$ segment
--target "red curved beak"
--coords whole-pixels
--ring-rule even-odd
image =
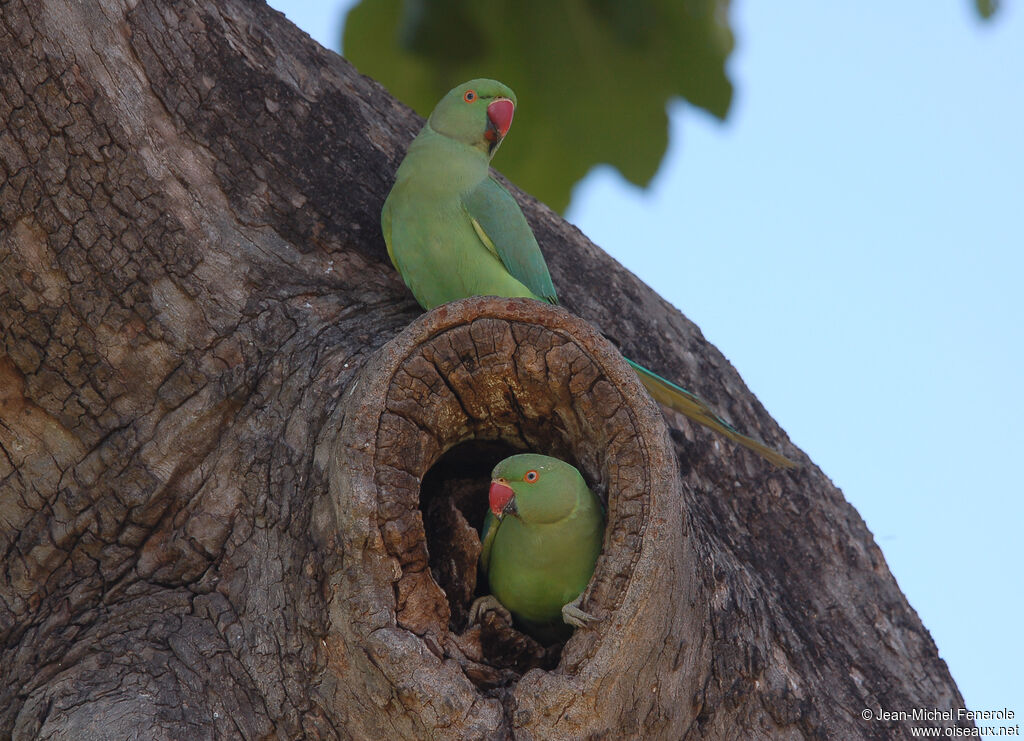
[[[512,101],[506,98],[498,98],[490,103],[487,108],[487,117],[494,128],[499,139],[504,137],[507,133],[511,125],[514,113],[515,107]]]
[[[497,480],[491,482],[489,493],[489,502],[492,513],[499,519],[505,514],[505,510],[514,499],[514,492],[508,485]]]

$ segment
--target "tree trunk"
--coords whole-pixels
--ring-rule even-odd
[[[0,649],[0,738],[582,738],[887,738],[908,735],[911,723],[861,719],[862,710],[956,709],[964,704],[929,635],[897,586],[863,521],[822,473],[793,447],[725,360],[686,319],[549,210],[518,192],[568,311],[525,301],[473,299],[422,314],[388,262],[377,219],[394,171],[420,122],[414,114],[264,6],[246,2],[7,0],[0,8],[0,328]],[[541,647],[492,615],[469,629],[465,609],[477,593],[475,562],[489,466],[511,450],[550,452],[575,462],[609,507],[604,549],[583,606],[600,619],[561,646]],[[740,427],[800,460],[802,467],[785,473],[651,402],[612,346],[698,393]]]

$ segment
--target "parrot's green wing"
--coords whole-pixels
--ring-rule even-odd
[[[496,255],[512,276],[522,283],[539,298],[555,304],[559,301],[543,256],[521,209],[505,188],[492,178],[487,177],[474,189],[463,196],[463,204],[481,241],[490,251]]]
[[[389,258],[393,265],[397,265],[395,261],[395,257],[393,252],[391,235],[392,233],[392,221],[391,204],[390,200],[386,200],[381,212],[381,221],[382,231],[386,246]]]
[[[484,573],[489,572],[490,556],[494,540],[501,523],[497,519],[489,509],[483,524],[481,535],[481,549],[480,560]]]

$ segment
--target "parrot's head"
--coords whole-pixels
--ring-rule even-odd
[[[531,524],[558,522],[576,510],[581,492],[587,492],[586,483],[576,468],[565,462],[551,457],[537,454],[518,454],[505,459],[494,468],[489,493],[490,509],[499,520],[504,516],[511,515]]]
[[[493,155],[510,128],[516,105],[516,97],[512,90],[500,82],[480,77],[453,88],[437,105],[428,120],[430,127],[438,133],[479,149],[489,156]]]

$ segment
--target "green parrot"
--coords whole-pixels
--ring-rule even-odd
[[[567,638],[573,627],[579,627],[594,619],[579,608],[581,597],[593,573],[603,539],[604,517],[601,505],[576,468],[565,462],[545,455],[526,453],[505,458],[493,470],[489,493],[490,510],[486,515],[482,532],[481,566],[488,579],[492,595],[478,599],[471,608],[470,622],[475,622],[482,611],[490,609],[511,613],[519,627],[544,644]]]
[[[489,175],[489,162],[510,129],[516,105],[516,95],[506,85],[490,79],[476,79],[454,88],[440,101],[409,148],[382,209],[382,229],[390,259],[421,306],[428,310],[446,302],[477,295],[525,297],[557,304],[558,298],[543,255],[522,211],[507,190]],[[787,468],[797,465],[765,445],[740,433],[715,414],[699,397],[626,358],[650,394],[658,402],[760,454],[775,465]]]

